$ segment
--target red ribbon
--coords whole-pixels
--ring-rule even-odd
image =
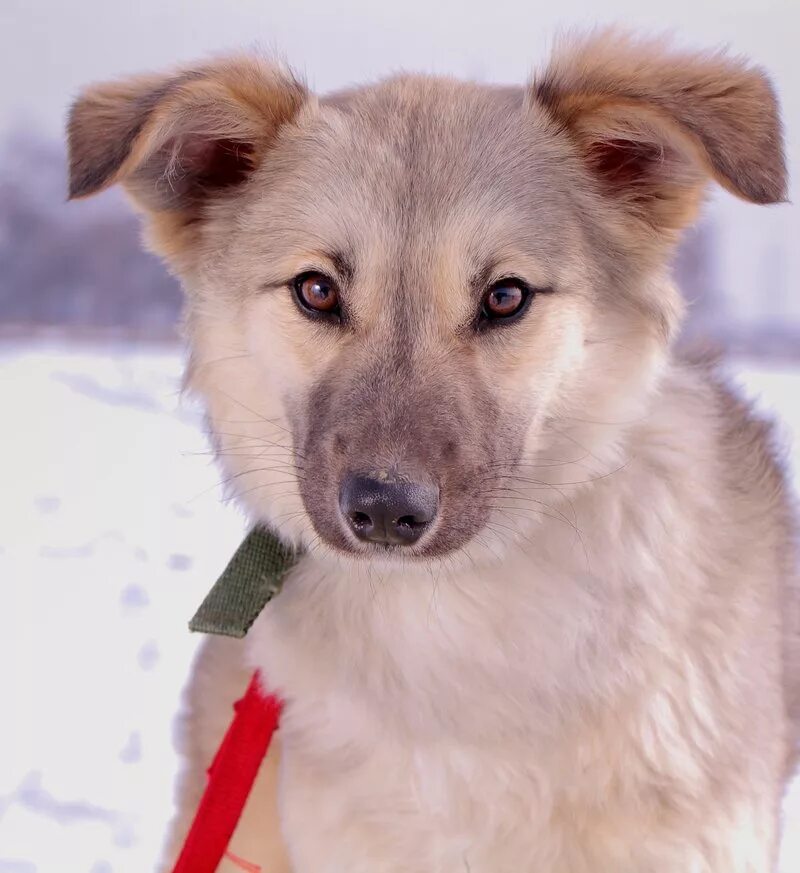
[[[276,697],[262,693],[260,675],[256,671],[244,696],[234,705],[235,715],[208,771],[208,783],[173,873],[214,873],[225,854],[278,724],[283,703]]]

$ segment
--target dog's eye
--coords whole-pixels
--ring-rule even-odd
[[[296,299],[302,308],[315,316],[320,315],[335,317],[340,317],[339,292],[334,280],[318,272],[306,272],[296,276],[292,283]]]
[[[511,321],[522,314],[527,308],[534,294],[533,290],[519,279],[507,278],[496,282],[488,289],[483,298],[479,321],[483,324]]]

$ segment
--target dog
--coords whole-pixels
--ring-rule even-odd
[[[752,204],[783,202],[786,176],[776,95],[764,71],[726,53],[688,53],[667,42],[609,30],[560,41],[546,67],[525,87],[502,87],[410,74],[318,98],[284,67],[254,55],[224,57],[190,69],[91,87],[74,103],[69,122],[70,196],[85,197],[120,182],[143,215],[147,241],[181,279],[187,292],[185,330],[191,350],[185,385],[203,398],[218,460],[248,517],[304,552],[281,591],[258,618],[245,643],[214,639],[204,645],[189,688],[182,743],[189,762],[167,856],[174,858],[234,701],[254,667],[285,702],[278,750],[267,759],[225,867],[319,873],[764,873],[778,862],[781,798],[795,762],[800,730],[800,615],[791,496],[769,428],[725,385],[712,363],[674,350],[685,306],[669,275],[670,256],[713,181]]]

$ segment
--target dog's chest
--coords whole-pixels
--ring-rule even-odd
[[[614,871],[642,870],[643,858],[634,858],[630,844],[618,855],[622,836],[631,833],[650,833],[652,850],[659,801],[644,786],[620,785],[614,775],[624,743],[605,743],[599,736],[538,747],[527,742],[501,742],[494,746],[445,741],[409,744],[348,728],[344,733],[327,720],[313,729],[327,728],[327,743],[321,758],[318,745],[310,751],[302,728],[294,735],[290,725],[284,749],[282,815],[298,873],[399,873],[404,870],[431,873],[519,873],[525,871],[555,873],[606,870],[613,858]],[[629,759],[628,778],[635,780],[635,765]]]
[[[372,736],[348,730],[346,735],[330,722],[325,760],[320,759],[317,747],[310,754],[302,735],[286,737],[283,762],[283,820],[298,870],[330,871],[347,870],[379,871],[420,870],[432,871],[485,870],[485,861],[491,857],[493,873],[502,869],[500,850],[514,860],[527,853],[535,820],[545,820],[550,797],[536,798],[544,781],[536,770],[504,756],[450,742],[410,745],[376,734]],[[315,809],[313,827],[308,827],[307,810]]]
[[[663,720],[664,703],[655,698],[626,712],[621,686],[658,687],[660,679],[645,675],[639,652],[655,608],[638,598],[608,595],[615,583],[554,565],[547,574],[506,563],[502,578],[445,586],[417,597],[411,584],[380,588],[378,595],[329,579],[326,585],[302,572],[252,629],[252,659],[289,702],[283,732],[282,821],[298,873],[399,873],[403,871],[494,873],[583,873],[661,870],[655,858],[670,858],[671,837],[659,834],[662,799],[655,790],[689,781],[697,767],[690,737],[677,739],[687,757],[678,756],[687,773],[676,772],[675,754],[666,755],[652,725]],[[649,833],[647,858],[625,837],[631,833]],[[643,570],[652,591],[665,588]],[[679,679],[672,696],[683,693]]]

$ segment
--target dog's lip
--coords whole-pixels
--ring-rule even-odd
[[[424,551],[400,544],[385,543],[381,544],[377,543],[364,544],[363,546],[344,546],[340,543],[330,544],[339,551],[355,557],[367,560],[372,557],[402,556],[403,559],[424,558]]]
[[[412,546],[399,544],[385,543],[353,543],[347,538],[333,540],[323,536],[324,542],[333,552],[361,562],[367,563],[371,561],[389,561],[394,564],[414,562],[422,562],[430,559],[430,555],[426,553],[425,545],[416,544]]]

